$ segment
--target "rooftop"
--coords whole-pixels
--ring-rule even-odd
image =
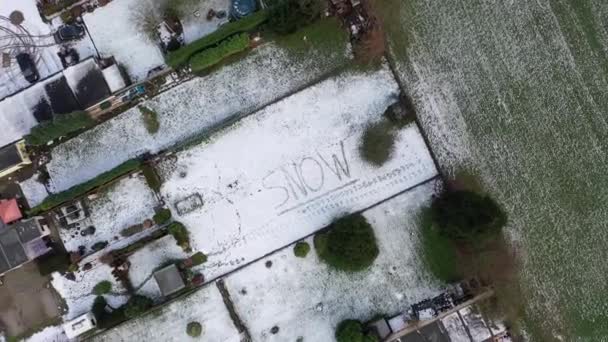
[[[22,218],[22,214],[17,202],[16,199],[11,199],[9,200],[0,200],[0,219],[4,224],[9,224]]]
[[[176,265],[172,264],[154,273],[154,277],[161,291],[164,296],[168,296],[186,287],[181,274]]]

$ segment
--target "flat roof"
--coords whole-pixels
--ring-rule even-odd
[[[2,249],[3,253],[3,257],[5,257],[8,264],[11,268],[16,267],[20,265],[29,260],[21,243],[19,239],[18,233],[13,229],[8,229],[0,235],[0,245]]]
[[[12,144],[7,146],[0,148],[0,171],[2,171],[19,164],[22,162],[22,159],[17,148],[16,144]]]
[[[182,278],[181,274],[175,264],[173,264],[153,273],[154,277],[163,295],[167,296],[176,292],[184,288],[185,284]]]

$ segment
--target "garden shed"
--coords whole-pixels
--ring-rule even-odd
[[[185,284],[179,270],[175,264],[172,264],[154,273],[154,277],[160,289],[163,296],[168,296],[175,293],[184,288],[185,288]]]

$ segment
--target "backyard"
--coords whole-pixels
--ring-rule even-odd
[[[522,261],[521,274],[527,308],[527,331],[533,340],[541,341],[559,339],[570,341],[600,340],[608,334],[608,318],[606,314],[605,275],[608,271],[604,252],[608,237],[606,228],[608,194],[605,171],[608,127],[606,123],[608,76],[608,35],[604,23],[608,15],[608,3],[600,0],[481,1],[453,2],[425,0],[391,0],[377,3],[377,9],[382,15],[389,38],[391,58],[395,63],[401,82],[413,98],[420,121],[443,171],[450,175],[465,171],[480,176],[485,187],[507,210],[509,218],[508,234],[520,248]]]

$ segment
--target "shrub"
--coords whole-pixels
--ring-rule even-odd
[[[124,312],[124,308],[122,307],[112,310],[112,312],[107,312],[106,308],[108,305],[104,297],[103,296],[99,296],[95,298],[95,299],[91,310],[97,321],[97,326],[101,329],[107,329],[115,326],[127,319]]]
[[[379,342],[378,338],[374,335],[364,333],[363,329],[363,325],[359,321],[355,320],[345,320],[338,325],[335,335],[337,342]]]
[[[295,32],[299,29],[311,24],[311,23],[320,18],[323,10],[322,2],[318,0],[281,0],[271,6],[269,16],[268,25],[270,29],[279,34],[290,34]]]
[[[103,102],[99,105],[100,110],[101,109],[102,110],[106,110],[112,107],[112,103],[109,101],[105,101]]]
[[[372,227],[362,215],[358,214],[354,214],[342,218],[334,222],[323,232],[318,233],[314,239],[315,248],[319,257],[331,266],[337,269],[352,272],[360,271],[370,266],[377,257],[379,252]]]
[[[70,6],[79,0],[57,0],[55,1],[38,1],[38,5],[41,11],[44,16],[49,16],[58,12]]]
[[[140,315],[149,309],[153,306],[153,302],[150,298],[140,295],[133,295],[124,306],[124,313],[127,318],[132,318],[136,317]]]
[[[208,258],[207,257],[204,253],[200,252],[198,252],[191,256],[192,266],[196,266],[202,264],[206,262]]]
[[[434,226],[430,208],[426,208],[422,212],[419,219],[419,224],[421,232],[421,242],[420,247],[423,260],[430,272],[438,279],[446,283],[451,283],[460,280],[462,277],[460,271],[458,262],[459,258],[454,243],[447,237],[441,234],[435,224]]]
[[[395,139],[395,133],[393,127],[389,122],[382,120],[383,121],[369,125],[366,129],[361,140],[359,150],[362,157],[365,160],[376,166],[380,166],[389,160],[394,149]]]
[[[268,15],[267,11],[262,10],[236,21],[224,25],[214,32],[175,51],[171,52],[167,55],[167,63],[170,67],[175,68],[186,64],[192,55],[193,55],[197,52],[215,45],[228,37],[238,33],[247,32],[255,28],[267,20]]]
[[[446,191],[434,199],[431,206],[433,220],[439,228],[441,234],[455,240],[472,242],[476,240],[484,240],[486,237],[495,236],[500,233],[501,229],[507,222],[506,216],[502,210],[492,198],[471,191],[461,190],[455,191]]]
[[[44,276],[48,275],[54,272],[63,272],[67,271],[70,265],[70,258],[68,253],[56,252],[50,252],[36,259],[36,263],[40,274]]]
[[[199,337],[202,333],[202,325],[198,322],[189,322],[187,326],[187,334],[192,337]]]
[[[154,134],[158,132],[160,125],[158,121],[158,114],[150,108],[141,105],[137,107],[142,115],[142,119],[147,131],[151,134]]]
[[[29,145],[36,146],[44,145],[50,141],[77,131],[82,129],[91,127],[95,125],[95,122],[87,112],[83,111],[76,111],[71,113],[56,116],[54,120],[42,123],[32,128],[29,134],[25,136],[26,143]]]
[[[191,57],[190,62],[192,71],[198,72],[208,68],[220,62],[227,57],[245,50],[249,47],[249,35],[246,33],[241,33],[228,38],[219,43],[217,46],[203,50]]]
[[[160,178],[153,167],[151,165],[147,164],[142,164],[141,169],[148,185],[151,189],[158,193],[159,192],[162,185],[162,182]]]
[[[140,167],[141,163],[138,159],[134,159],[126,162],[109,171],[105,172],[94,178],[84,183],[77,185],[59,193],[48,196],[43,202],[33,208],[28,212],[31,216],[53,208],[63,203],[85,194],[86,193],[91,190],[107,183],[119,177]]]
[[[109,293],[111,291],[112,287],[112,283],[109,281],[105,280],[100,282],[94,286],[92,293],[98,296]]]
[[[137,224],[124,229],[123,228],[120,232],[120,235],[123,237],[129,237],[141,232],[144,230],[144,225],[142,224]]]
[[[172,215],[170,210],[166,208],[161,208],[163,209],[158,210],[153,217],[154,222],[158,225],[162,225],[166,223],[171,219]]]
[[[189,243],[189,235],[188,231],[182,223],[178,222],[172,222],[168,227],[168,231],[175,239],[178,245],[183,246]]]
[[[310,251],[310,245],[306,242],[298,242],[294,247],[294,255],[297,257],[303,258],[307,256]]]

